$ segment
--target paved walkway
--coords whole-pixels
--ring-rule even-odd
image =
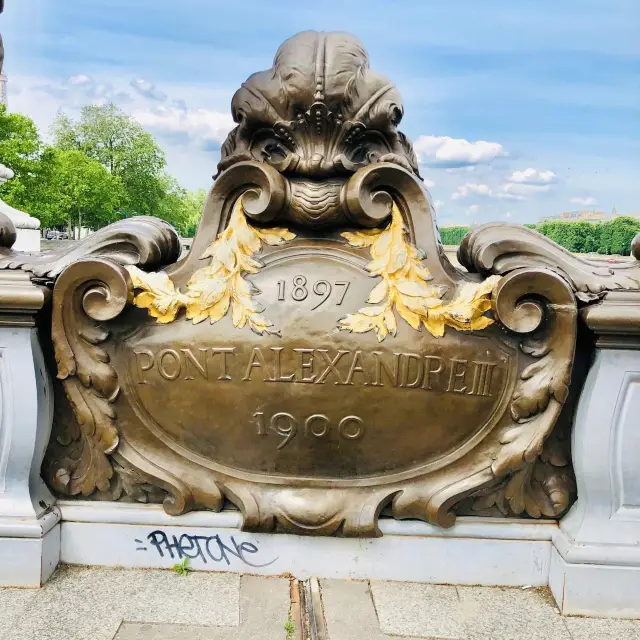
[[[290,583],[288,579],[199,572],[181,578],[170,571],[148,570],[125,570],[66,566],[60,569],[42,590],[0,589],[0,640],[300,640],[299,635],[284,630],[290,618]],[[385,582],[321,580],[320,585],[328,636],[327,640],[387,640],[408,638],[467,640],[640,640],[640,621],[561,618],[549,592],[541,589],[462,587]]]

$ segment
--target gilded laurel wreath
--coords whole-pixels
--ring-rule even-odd
[[[441,300],[448,287],[428,284],[432,277],[428,270],[420,263],[423,258],[421,251],[407,242],[401,213],[394,202],[391,221],[386,228],[341,233],[350,245],[356,247],[370,247],[372,260],[367,266],[368,271],[383,278],[370,293],[367,302],[375,306],[360,308],[357,313],[349,314],[339,321],[339,328],[356,333],[375,331],[378,341],[382,341],[389,333],[394,337],[398,328],[394,310],[414,329],[419,330],[422,324],[435,337],[443,337],[446,325],[458,330],[480,331],[495,321],[483,314],[491,308],[491,295],[500,277],[492,276],[481,282],[467,282],[461,286],[451,303]]]
[[[227,227],[207,249],[201,257],[211,259],[210,265],[196,271],[188,281],[186,293],[180,292],[165,272],[147,273],[134,266],[127,267],[135,289],[142,290],[134,298],[134,305],[145,309],[160,323],[169,323],[175,320],[181,308],[186,308],[186,318],[197,324],[209,317],[212,324],[223,318],[230,309],[234,327],[241,328],[247,325],[258,334],[268,333],[273,324],[262,315],[263,307],[252,297],[258,292],[249,281],[243,277],[243,273],[256,273],[263,265],[253,257],[264,245],[279,245],[293,239],[296,235],[283,228],[259,229],[249,225],[244,213],[241,198],[235,204]]]

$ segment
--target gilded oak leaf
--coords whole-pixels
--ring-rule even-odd
[[[185,305],[185,297],[176,290],[174,284],[165,272],[149,273],[144,271],[133,265],[127,267],[134,289],[143,290],[134,297],[134,304],[140,308],[147,309],[149,314],[160,323],[169,323],[174,321],[179,311]]]
[[[279,245],[296,238],[294,234],[283,228],[271,228],[259,229],[249,225],[243,211],[241,199],[237,199],[227,227],[205,251],[201,257],[210,259],[210,264],[196,271],[188,281],[185,294],[178,291],[165,272],[148,273],[134,267],[128,267],[134,288],[142,291],[135,296],[134,305],[148,309],[149,314],[161,323],[173,322],[181,308],[186,308],[186,318],[197,324],[208,318],[212,324],[223,318],[231,309],[232,324],[239,329],[248,326],[255,332],[262,335],[274,325],[261,314],[263,310],[253,297],[258,291],[243,277],[243,273],[257,273],[263,265],[252,256],[262,249],[263,244]]]
[[[341,233],[351,246],[360,248],[369,246],[372,260],[366,267],[373,274],[382,278],[370,293],[367,302],[376,306],[360,308],[357,313],[347,315],[339,321],[339,328],[356,333],[375,332],[378,342],[383,340],[390,334],[395,337],[397,326],[394,311],[414,329],[418,330],[423,326],[435,337],[443,337],[446,325],[458,330],[480,330],[493,323],[492,319],[484,315],[491,307],[490,297],[500,276],[493,276],[480,283],[467,282],[458,291],[453,302],[442,301],[448,287],[429,284],[432,277],[427,268],[422,265],[423,255],[421,251],[407,242],[402,217],[394,202],[391,221],[387,228]]]

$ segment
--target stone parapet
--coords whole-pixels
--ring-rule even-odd
[[[0,586],[38,587],[45,582],[58,564],[60,532],[59,522],[60,516],[53,497],[40,476],[40,469],[50,434],[53,414],[52,388],[35,327],[35,316],[50,297],[48,289],[31,283],[28,273],[16,272],[0,272]]]
[[[637,469],[640,455],[640,345],[637,341],[639,325],[631,320],[638,312],[637,303],[632,305],[633,295],[608,295],[607,300],[587,314],[587,323],[598,332],[595,357],[580,398],[572,435],[572,456],[578,491],[578,500],[560,523],[560,528],[553,538],[550,585],[562,612],[568,615],[590,615],[640,618],[640,474]],[[620,327],[626,327],[627,335],[614,333]]]

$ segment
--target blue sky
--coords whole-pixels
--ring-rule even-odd
[[[415,141],[423,174],[435,202],[440,224],[473,223],[503,219],[524,223],[564,210],[586,209],[640,213],[640,0],[391,0],[300,2],[178,0],[7,0],[0,26],[5,42],[10,109],[29,114],[45,132],[59,108],[74,114],[83,103],[113,100],[140,120],[166,148],[170,172],[189,188],[208,187],[218,159],[219,145],[230,127],[229,104],[234,91],[251,72],[268,68],[279,43],[300,29],[345,30],[359,36],[370,53],[372,67],[393,79],[404,97],[405,115],[401,128]]]

